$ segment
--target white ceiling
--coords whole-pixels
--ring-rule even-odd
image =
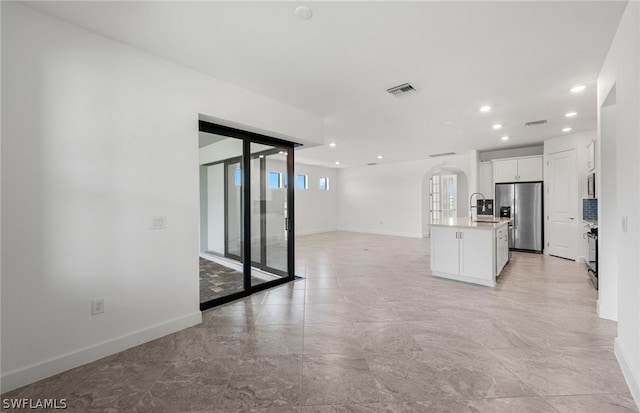
[[[236,85],[317,114],[325,119],[326,143],[337,142],[335,149],[326,145],[296,151],[297,161],[333,166],[337,160],[342,167],[425,158],[430,154],[445,152],[463,153],[473,149],[484,150],[530,145],[563,134],[562,127],[571,126],[574,132],[596,128],[596,79],[626,3],[613,1],[493,2],[269,2],[30,2],[29,6]],[[398,99],[385,92],[387,88],[410,81],[419,92]],[[311,20],[299,20],[293,10],[302,3],[314,10]],[[568,89],[576,84],[589,86],[582,94],[571,94]],[[525,127],[523,123],[541,119],[549,120],[545,126]],[[485,103],[494,107],[490,113],[480,113],[478,108]],[[573,119],[564,118],[568,111],[579,112]],[[495,132],[490,126],[501,122],[503,129]],[[505,134],[512,138],[504,143],[499,138]]]

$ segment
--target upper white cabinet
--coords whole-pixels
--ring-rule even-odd
[[[495,198],[494,197],[493,166],[491,161],[484,162],[480,162],[478,165],[478,192],[482,193],[486,198],[491,199]]]
[[[595,168],[595,141],[591,141],[589,145],[588,146],[588,152],[587,163],[588,171],[593,171]]]
[[[532,156],[534,157],[513,158],[493,161],[493,179],[495,183],[508,182],[516,182],[539,181],[543,180],[543,156]]]

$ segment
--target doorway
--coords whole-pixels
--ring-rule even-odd
[[[576,235],[578,228],[578,222],[576,218],[578,214],[576,200],[578,196],[577,182],[572,171],[576,171],[576,149],[571,149],[548,154],[547,177],[546,183],[548,195],[547,228],[548,234],[547,253],[551,255],[573,260],[577,257]]]
[[[200,185],[200,306],[202,310],[240,298],[250,294],[294,279],[293,186],[288,185],[288,177],[293,175],[293,143],[200,120],[199,143]]]
[[[454,166],[440,165],[429,170],[424,176],[422,182],[422,237],[428,237],[430,233],[430,224],[434,221],[456,217],[460,216],[464,216],[467,210],[468,185],[467,176],[463,170]]]

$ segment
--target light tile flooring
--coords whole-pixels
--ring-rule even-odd
[[[297,238],[297,274],[307,278],[203,313],[202,324],[12,392],[4,397],[66,397],[73,412],[188,412],[337,413],[341,412],[608,413],[637,412],[612,350],[617,324],[595,317],[596,291],[591,287],[583,265],[553,257],[516,253],[494,289],[430,277],[428,240],[336,232]]]

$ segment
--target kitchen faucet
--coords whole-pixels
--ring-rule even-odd
[[[478,195],[482,197],[483,202],[482,203],[482,212],[485,212],[485,197],[482,193],[478,192],[475,192],[471,194],[470,199],[469,219],[473,221],[473,217],[472,213],[474,207],[477,211],[477,205],[473,205],[472,200],[474,195]]]

